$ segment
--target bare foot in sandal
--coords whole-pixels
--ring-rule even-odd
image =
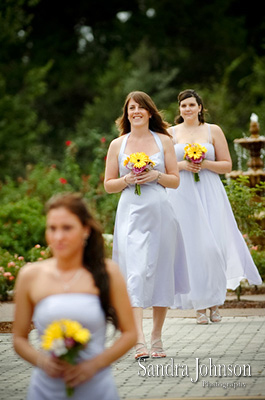
[[[161,338],[152,342],[151,347],[151,357],[154,358],[165,358],[166,356],[166,354],[164,350],[163,351],[163,346]]]
[[[149,354],[147,350],[146,345],[145,343],[137,342],[135,348],[135,360],[137,360],[143,358],[149,358]]]

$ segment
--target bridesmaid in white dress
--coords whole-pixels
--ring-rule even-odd
[[[122,117],[116,121],[122,135],[110,144],[106,161],[105,188],[108,193],[122,192],[117,210],[114,233],[113,258],[119,265],[127,282],[127,287],[133,308],[138,331],[135,359],[149,357],[142,326],[143,308],[153,307],[153,329],[151,335],[151,357],[166,357],[162,344],[161,334],[168,307],[173,306],[175,293],[186,293],[189,288],[183,244],[178,227],[176,219],[172,218],[173,210],[168,200],[165,187],[177,188],[179,184],[179,176],[177,162],[172,141],[166,129],[169,125],[162,120],[161,116],[151,98],[145,92],[132,92],[127,96]],[[142,152],[147,154],[155,164],[154,169],[136,176],[124,166],[124,161],[131,153]],[[141,195],[137,196],[134,192],[136,182],[141,186]],[[176,251],[180,267],[174,268]]]
[[[14,348],[19,355],[34,366],[28,393],[27,400],[64,400],[68,398],[65,387],[68,386],[74,388],[73,400],[87,399],[100,400],[118,400],[119,396],[111,372],[110,365],[128,351],[136,342],[136,331],[131,307],[124,280],[117,265],[111,260],[104,260],[104,243],[100,229],[88,210],[83,200],[76,194],[66,194],[53,197],[48,204],[46,238],[54,257],[40,262],[29,264],[20,270],[16,285],[16,302],[14,328]],[[90,330],[91,338],[86,347],[79,354],[76,365],[72,365],[32,346],[28,339],[29,330],[32,317],[40,337],[48,325],[55,321],[66,319],[77,321],[84,327]],[[109,319],[121,333],[113,345],[105,350],[106,323]]]
[[[241,279],[247,278],[251,284],[261,284],[261,279],[245,242],[238,228],[227,196],[219,175],[224,174],[231,171],[232,164],[226,139],[224,134],[219,126],[205,123],[203,104],[199,95],[193,90],[185,90],[178,95],[180,115],[176,119],[177,125],[169,128],[175,144],[175,150],[178,161],[181,181],[178,190],[168,190],[169,199],[173,206],[175,215],[179,222],[183,236],[187,259],[191,290],[189,294],[176,296],[175,301],[175,306],[181,308],[194,308],[197,312],[197,324],[207,324],[209,320],[206,314],[206,309],[210,307],[210,321],[215,322],[222,321],[217,307],[225,302],[227,288],[234,289],[239,285]],[[194,164],[183,159],[186,143],[200,143],[207,149],[206,158],[199,164]],[[199,173],[200,181],[195,183],[194,176],[195,172]]]

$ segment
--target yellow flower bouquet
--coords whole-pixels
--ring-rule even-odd
[[[42,339],[41,345],[44,350],[51,352],[52,355],[68,362],[69,363],[74,365],[79,351],[83,349],[89,341],[91,337],[90,331],[88,329],[81,327],[83,326],[76,321],[64,319],[52,322],[45,330]],[[72,396],[74,392],[74,388],[66,387],[66,391],[68,396]]]
[[[133,173],[137,175],[145,171],[149,171],[154,168],[155,164],[144,152],[136,152],[138,153],[133,153],[129,156],[128,156],[124,162],[124,166],[133,171]],[[141,195],[141,189],[139,184],[135,184],[135,194],[140,195]]]
[[[192,143],[194,144],[186,144],[188,145],[184,147],[184,159],[188,160],[190,162],[197,164],[201,163],[204,159],[206,155],[207,149],[203,146],[197,143]],[[200,181],[199,175],[196,171],[194,174],[195,183],[196,182]]]

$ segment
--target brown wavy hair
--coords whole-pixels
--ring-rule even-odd
[[[92,274],[96,286],[98,287],[100,294],[99,296],[102,308],[104,312],[106,320],[111,321],[116,328],[118,327],[118,322],[116,313],[110,302],[110,289],[109,276],[106,269],[104,249],[104,241],[101,228],[88,209],[87,205],[81,195],[74,193],[65,193],[63,194],[55,195],[46,203],[46,215],[50,210],[62,207],[66,209],[78,217],[82,225],[90,228],[90,235],[85,245],[83,255],[83,261],[84,267]]]
[[[151,118],[149,120],[149,129],[155,132],[164,134],[168,136],[172,136],[167,132],[167,129],[170,125],[164,120],[161,112],[157,108],[155,104],[148,94],[144,92],[140,91],[133,91],[128,94],[125,101],[123,108],[123,112],[122,116],[115,121],[121,136],[122,135],[126,134],[131,131],[131,125],[128,118],[128,102],[132,99],[136,102],[142,107],[146,109],[151,114]]]
[[[195,90],[191,89],[187,89],[179,93],[178,98],[178,103],[180,107],[181,101],[182,101],[188,98],[193,97],[195,98],[198,105],[201,105],[201,110],[198,116],[198,119],[201,125],[202,124],[205,122],[205,118],[204,113],[207,111],[204,107],[202,99]],[[176,115],[174,122],[177,124],[184,122],[183,116],[179,115],[177,117]]]

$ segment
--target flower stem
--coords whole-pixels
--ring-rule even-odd
[[[194,176],[195,182],[199,182],[200,180],[199,175],[196,171],[194,174]]]
[[[135,184],[135,194],[139,196],[141,195],[141,189],[139,184]]]
[[[74,388],[72,387],[67,386],[66,389],[67,397],[69,397],[73,396],[74,392]]]

